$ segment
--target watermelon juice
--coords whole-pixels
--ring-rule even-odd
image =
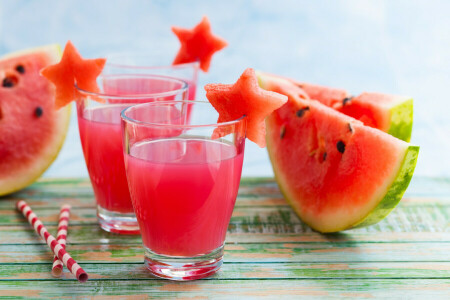
[[[222,246],[237,194],[240,180],[243,160],[243,152],[238,153],[234,145],[209,140],[181,139],[165,139],[153,141],[146,141],[133,145],[126,157],[127,174],[134,207],[141,231],[144,246],[152,252],[173,256],[195,256],[208,253]]]
[[[97,204],[97,214],[100,225],[105,231],[119,233],[139,234],[139,229],[130,197],[126,176],[123,155],[122,137],[120,112],[132,104],[164,100],[186,99],[187,95],[187,83],[174,78],[149,75],[117,75],[111,76],[102,76],[100,85],[104,93],[92,93],[79,90],[81,98],[77,101],[78,123],[81,142],[86,164],[93,188]]]
[[[242,168],[245,143],[246,121],[245,116],[227,123],[216,123],[218,115],[210,103],[199,101],[167,101],[141,104],[130,107],[121,112],[125,155],[125,167],[132,201],[141,232],[145,254],[145,265],[155,276],[177,280],[187,280],[203,278],[216,272],[222,264],[224,240],[238,191]],[[188,121],[187,111],[192,113],[192,120]]]
[[[123,157],[122,137],[120,121],[120,112],[127,106],[121,105],[111,105],[84,110],[84,113],[78,115],[78,123],[81,142],[87,167],[98,205],[107,210],[122,213],[133,213],[133,209],[126,179]]]

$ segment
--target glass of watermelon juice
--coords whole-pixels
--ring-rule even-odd
[[[139,74],[113,74],[109,75],[101,75],[98,80],[100,91],[96,93],[77,89],[79,97],[77,103],[78,125],[85,160],[93,188],[97,204],[97,215],[101,228],[109,232],[125,234],[139,234],[139,227],[133,209],[125,173],[120,116],[120,112],[128,106],[139,103],[168,100],[182,100],[187,98],[188,88],[187,83],[181,80],[169,77]]]
[[[196,96],[196,90],[198,77],[198,73],[200,65],[198,61],[195,62],[172,65],[169,58],[174,58],[165,52],[155,53],[150,54],[136,52],[138,53],[119,53],[107,55],[107,61],[103,71],[104,74],[122,74],[126,73],[131,74],[148,74],[168,76],[180,79],[186,81],[189,87],[188,99],[194,100]]]
[[[237,195],[242,169],[246,131],[246,117],[224,123],[217,123],[218,114],[208,102],[196,101],[172,101],[141,104],[130,107],[121,112],[124,144],[126,172],[132,200],[141,232],[145,254],[145,263],[150,272],[159,277],[175,280],[191,280],[206,277],[216,272],[222,264],[224,240]],[[188,121],[187,112],[192,112],[191,121]]]

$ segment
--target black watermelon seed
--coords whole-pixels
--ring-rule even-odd
[[[325,161],[327,157],[327,152],[324,152],[322,157],[323,161]]]
[[[353,97],[349,96],[351,97],[347,97],[343,99],[343,106],[344,106],[349,102],[351,101]]]
[[[16,69],[16,71],[22,74],[26,73],[25,72],[25,69],[23,65],[17,65],[15,69]]]
[[[337,150],[341,153],[344,153],[345,151],[345,147],[346,147],[344,142],[340,141],[338,141],[336,145],[337,146]]]
[[[348,122],[348,128],[351,133],[353,133],[353,129],[350,122],[349,124]]]
[[[36,108],[34,112],[35,116],[39,118],[40,117],[43,115],[43,109],[39,106],[37,107]]]
[[[298,117],[302,117],[303,116],[305,112],[310,110],[311,109],[307,106],[308,107],[305,107],[297,111],[296,114]]]
[[[4,78],[2,82],[2,86],[5,87],[9,88],[14,86],[15,82],[11,77],[7,77],[5,78]]]
[[[286,126],[284,125],[283,124],[280,130],[280,138],[283,139],[285,135],[286,131]]]

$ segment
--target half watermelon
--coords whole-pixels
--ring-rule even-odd
[[[298,97],[290,97],[289,102],[266,118],[268,151],[276,178],[281,190],[300,218],[314,229],[321,232],[333,232],[376,223],[388,215],[401,199],[412,177],[418,155],[419,147],[411,145],[379,130],[364,125],[359,121],[334,110],[314,100],[309,100]]]
[[[51,164],[57,156],[66,136],[70,118],[70,105],[57,111],[54,107],[55,90],[52,84],[38,74],[42,68],[60,61],[60,49],[58,45],[52,45],[10,54],[0,58],[0,79],[2,84],[0,88],[0,196],[14,192],[34,182]]]

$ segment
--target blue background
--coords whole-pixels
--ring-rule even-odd
[[[0,5],[0,54],[57,42],[63,46],[68,39],[72,40],[83,56],[90,58],[102,56],[112,52],[143,50],[150,52],[166,51],[175,54],[178,48],[178,41],[169,29],[171,25],[193,27],[205,15],[209,16],[214,32],[228,40],[229,46],[214,57],[210,73],[200,73],[198,98],[204,97],[203,85],[211,82],[232,83],[248,67],[292,77],[303,81],[345,88],[355,94],[365,91],[375,91],[413,96],[415,100],[415,119],[412,143],[420,145],[421,150],[416,171],[417,175],[450,177],[450,103],[448,92],[450,85],[450,1],[240,1],[234,0],[216,1],[27,1],[1,0]],[[87,176],[80,145],[76,121],[73,117],[66,142],[58,158],[44,176],[56,177]],[[243,176],[273,176],[265,148],[261,149],[248,141]]]

